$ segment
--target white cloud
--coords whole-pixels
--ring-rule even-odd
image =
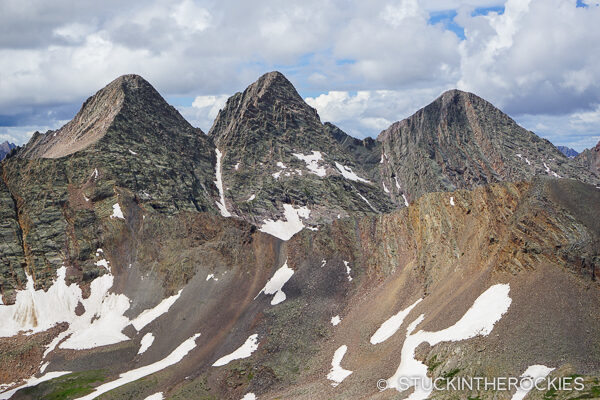
[[[193,125],[202,129],[206,133],[210,128],[219,111],[224,107],[227,100],[230,96],[228,95],[207,95],[203,96],[197,96],[194,100],[191,107],[178,107],[179,110],[186,119]]]
[[[313,98],[308,97],[304,100],[317,110],[322,120],[332,122],[351,135],[363,138],[368,136],[375,137],[394,122],[407,117],[436,98],[440,94],[450,87],[437,87],[424,89],[411,89],[395,91],[384,90],[368,91],[359,91],[354,94],[347,91],[332,91]]]
[[[296,1],[258,0],[254,2],[186,0],[132,0],[128,2],[109,0],[88,4],[57,0],[50,3],[38,0],[3,0],[0,24],[0,126],[12,126],[12,135],[23,127],[50,126],[72,115],[84,99],[121,74],[138,73],[145,77],[165,96],[197,98],[193,106],[178,107],[191,122],[207,131],[225,96],[213,94],[238,92],[266,71],[280,68],[319,111],[324,120],[330,120],[356,136],[375,135],[388,123],[401,119],[434,99],[444,90],[455,86],[477,93],[520,120],[545,125],[547,137],[565,138],[557,126],[592,137],[599,124],[594,118],[600,99],[600,45],[600,9],[589,0],[590,8],[576,8],[576,0],[388,0],[312,0]],[[429,12],[456,10],[455,22],[466,30],[464,42],[442,23],[430,25]],[[473,14],[475,8],[504,6],[504,13]],[[562,122],[551,125],[548,115],[555,115]],[[48,109],[61,109],[51,118],[46,115]]]

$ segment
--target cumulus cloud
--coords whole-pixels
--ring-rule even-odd
[[[166,97],[196,99],[178,108],[194,124],[207,131],[226,94],[241,90],[264,72],[277,69],[285,73],[321,115],[356,136],[376,135],[387,124],[405,117],[437,97],[445,89],[457,87],[474,92],[496,104],[530,129],[545,126],[541,133],[562,145],[568,132],[592,138],[599,122],[593,122],[600,98],[600,41],[590,39],[600,36],[600,8],[595,0],[585,0],[586,7],[577,7],[577,0],[374,0],[367,2],[352,0],[257,1],[159,0],[106,1],[89,3],[60,0],[3,0],[0,4],[0,126],[22,142],[28,139],[26,127],[51,127],[73,116],[84,99],[121,74],[137,73],[145,77]],[[431,22],[434,13],[443,13],[454,26]]]
[[[420,108],[432,101],[445,90],[451,87],[447,86],[422,89],[415,89],[395,91],[386,90],[360,91],[353,93],[346,91],[333,91],[314,97],[308,97],[304,100],[317,110],[322,120],[332,122],[351,135],[361,138],[377,136],[380,132],[390,126],[395,121],[408,117]]]
[[[180,106],[178,108],[182,115],[193,125],[202,129],[206,133],[209,131],[219,111],[224,107],[227,100],[230,96],[228,95],[207,95],[203,96],[197,96],[194,100],[191,107]]]

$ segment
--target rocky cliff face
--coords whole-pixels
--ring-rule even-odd
[[[598,284],[600,244],[600,190],[586,182],[596,178],[553,148],[474,95],[451,91],[409,119],[393,125],[377,141],[353,139],[331,124],[323,124],[282,75],[272,72],[229,100],[207,137],[189,125],[146,81],[134,75],[120,78],[88,100],[74,121],[58,131],[35,135],[27,146],[1,164],[0,212],[0,398],[30,399],[61,398],[145,399],[160,392],[165,399],[189,399],[292,398],[296,399],[403,398],[412,392],[394,389],[395,377],[406,374],[428,378],[518,376],[533,368],[557,377],[581,376],[585,387],[579,391],[531,391],[526,399],[597,398],[600,369],[600,288]],[[421,392],[421,398],[510,399],[516,391],[475,390]],[[553,173],[577,175],[581,180],[554,177]],[[107,110],[100,107],[108,99],[115,100]]]
[[[5,141],[4,143],[0,143],[0,161],[1,161],[17,146],[12,143],[7,142],[9,141]]]
[[[573,178],[592,183],[598,182],[598,176],[590,173],[558,151],[551,143],[520,127],[512,119],[489,103],[473,94],[451,89],[443,94],[432,103],[405,120],[396,123],[381,133],[377,139],[383,144],[383,180],[396,197],[404,194],[409,200],[418,198],[425,193],[437,191],[450,191],[462,188],[469,188],[494,182],[528,180],[537,175],[546,175],[565,178]]]
[[[2,268],[0,283],[6,300],[11,301],[14,288],[22,286],[26,280],[23,268],[14,269],[12,265],[27,265],[27,272],[35,277],[36,287],[49,287],[57,269],[64,263],[72,268],[73,279],[90,281],[104,270],[95,264],[95,250],[102,247],[104,231],[120,226],[117,207],[126,215],[128,203],[139,203],[152,212],[171,214],[185,210],[216,212],[214,200],[217,194],[214,178],[215,157],[211,141],[198,129],[194,128],[140,76],[128,75],[117,79],[86,101],[75,119],[56,132],[36,133],[28,144],[13,157],[2,164],[3,185],[8,212],[16,212],[16,222],[7,223],[1,234],[17,238],[2,245],[11,249],[21,245],[23,258],[9,261],[10,268]]]
[[[322,124],[316,111],[303,101],[289,81],[280,73],[272,72],[262,76],[242,93],[237,93],[228,100],[224,109],[220,111],[209,134],[222,154],[221,166],[223,179],[225,204],[230,213],[248,220],[260,226],[265,219],[281,219],[284,204],[308,208],[310,213],[305,220],[312,225],[329,222],[336,218],[354,213],[367,214],[385,212],[393,209],[394,205],[379,183],[370,179],[370,175],[361,167],[361,160],[357,159],[333,138],[328,127]]]
[[[585,150],[576,157],[576,159],[591,171],[596,174],[600,174],[600,141],[596,146],[590,149]]]

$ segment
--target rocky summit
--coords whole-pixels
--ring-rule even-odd
[[[289,81],[280,72],[273,72],[263,75],[243,92],[234,94],[219,113],[208,135],[213,139],[221,158],[220,164],[224,188],[223,199],[228,212],[259,225],[265,221],[281,218],[286,207],[296,210],[303,208],[310,210],[303,219],[307,225],[316,226],[354,213],[365,214],[388,212],[395,208],[393,201],[384,191],[378,181],[371,178],[355,156],[335,140],[327,126],[323,125],[316,110],[311,107],[303,100]]]
[[[537,175],[546,175],[558,178],[570,178],[592,183],[599,182],[598,175],[592,174],[564,155],[548,141],[521,127],[508,116],[488,102],[473,94],[456,90],[451,90],[444,93],[433,102],[406,119],[395,123],[380,134],[377,140],[382,142],[383,180],[396,197],[403,195],[410,201],[419,197],[425,193],[437,191],[451,191],[461,188],[469,188],[494,182],[528,180]]]
[[[0,165],[0,399],[434,399],[599,399],[600,359],[600,190],[593,148],[572,159],[476,95],[452,89],[410,117],[395,123],[374,139],[356,139],[319,117],[281,73],[271,71],[229,99],[207,134],[189,124],[147,81],[136,75],[121,76],[87,100],[72,121],[56,131],[34,134],[28,144],[13,151]],[[570,388],[536,388],[522,383],[504,390],[479,386],[437,390],[431,384],[459,379],[525,377],[571,381]]]

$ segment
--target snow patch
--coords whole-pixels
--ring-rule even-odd
[[[325,167],[319,167],[318,163],[322,160],[322,154],[318,151],[312,151],[312,154],[304,155],[300,153],[292,153],[295,157],[305,162],[307,168],[311,173],[315,174],[320,177],[326,177],[326,171]]]
[[[240,400],[256,400],[256,397],[254,393],[248,393]]]
[[[250,202],[255,199],[255,195],[253,193],[246,201],[246,202]]]
[[[348,281],[352,281],[352,278],[350,274],[351,273],[351,269],[348,261],[343,261],[346,268],[346,270]]]
[[[397,189],[400,190],[401,190],[401,185],[400,185],[396,176],[394,176],[395,184]]]
[[[101,266],[105,268],[109,273],[110,271],[110,267],[109,269],[108,261],[105,259],[100,259],[102,260],[98,260],[95,264],[97,266]],[[98,253],[96,253],[97,255],[98,257]]]
[[[364,196],[359,192],[357,192],[359,196],[360,196],[362,200],[364,200],[367,204],[373,211],[378,212],[378,210],[376,210]]]
[[[113,213],[110,218],[116,219],[114,218],[124,219],[124,217],[121,209],[119,204],[117,203],[113,205]]]
[[[525,372],[520,376],[523,378],[530,378],[531,381],[527,380],[527,384],[523,385],[523,382],[517,389],[516,393],[512,396],[511,400],[523,400],[525,397],[532,389],[537,382],[539,384],[541,380],[545,379],[554,368],[550,368],[543,365],[532,365],[527,368]]]
[[[129,154],[136,155],[139,153],[132,151],[131,149],[127,150],[131,153]]]
[[[11,305],[0,305],[0,337],[11,337],[22,331],[29,331],[33,333],[44,331],[61,322],[71,322],[75,315],[75,309],[82,296],[81,290],[76,284],[66,285],[66,267],[62,266],[57,271],[57,277],[50,288],[45,293],[42,289],[35,291],[33,277],[26,273],[27,280],[26,289],[17,291],[15,303]]]
[[[114,277],[110,274],[106,274],[91,282],[91,294],[88,299],[81,299],[85,312],[79,317],[74,317],[68,329],[72,333],[59,347],[65,349],[83,350],[129,340],[128,336],[124,335],[122,331],[130,322],[128,318],[123,315],[130,306],[129,299],[123,294],[107,293],[113,285]]]
[[[217,360],[217,361],[212,365],[216,367],[225,365],[234,360],[246,358],[250,357],[253,352],[258,348],[258,334],[254,334],[249,337],[244,344],[232,353]]]
[[[545,168],[546,173],[549,175],[551,175],[557,178],[560,178],[560,176],[556,173],[551,170],[547,165],[545,162],[543,164]]]
[[[290,204],[283,204],[285,220],[279,220],[275,221],[270,219],[265,220],[262,226],[259,230],[285,241],[289,240],[292,236],[303,229],[304,225],[300,218],[301,217],[305,219],[309,217],[311,211],[306,207],[295,208]]]
[[[86,396],[82,397],[77,400],[90,400],[94,399],[102,394],[121,386],[137,380],[166,368],[179,362],[192,350],[196,347],[195,341],[201,334],[195,334],[195,335],[186,340],[165,358],[154,363],[120,374],[119,378],[113,381],[101,385],[95,388],[95,391]]]
[[[406,194],[402,194],[403,199],[406,207],[409,207],[409,203],[405,195]]]
[[[157,393],[153,394],[145,398],[144,400],[163,400],[164,398],[162,391]]]
[[[331,363],[332,367],[330,371],[327,376],[327,379],[332,381],[331,385],[334,387],[338,386],[343,380],[354,372],[347,370],[341,367],[341,362],[347,351],[347,346],[342,344],[335,352]]]
[[[450,197],[450,204],[451,206],[455,206],[454,197]]]
[[[216,181],[214,182],[219,192],[220,201],[217,201],[216,204],[220,211],[223,217],[231,217],[231,213],[227,210],[225,201],[224,197],[224,193],[222,177],[222,164],[221,166],[222,154],[219,149],[215,149],[216,153]]]
[[[140,343],[140,347],[137,354],[143,354],[153,343],[155,339],[154,335],[150,332],[145,334],[142,338]]]
[[[331,323],[333,326],[337,326],[341,321],[341,319],[339,315],[337,315],[331,318]]]
[[[131,322],[137,331],[139,331],[161,315],[167,312],[180,296],[183,289],[181,289],[178,293],[162,300],[158,305],[153,308],[145,310],[141,313]]]
[[[495,324],[507,311],[513,300],[509,296],[510,288],[508,284],[497,284],[492,286],[477,298],[471,307],[460,320],[450,327],[436,332],[419,331],[413,334],[414,329],[424,318],[423,314],[409,325],[404,343],[401,352],[401,362],[394,375],[387,380],[387,387],[399,389],[401,377],[417,377],[421,378],[410,382],[417,382],[413,392],[406,400],[423,400],[428,398],[432,391],[433,383],[431,378],[427,376],[427,366],[415,358],[415,350],[422,343],[426,342],[433,346],[441,342],[466,340],[479,335],[486,336],[491,332]]]
[[[217,279],[214,274],[209,274],[208,276],[207,274],[206,281],[210,281],[208,280],[212,279],[215,281],[218,281],[218,277]]]
[[[337,162],[335,162],[335,166],[340,172],[344,178],[353,181],[358,182],[371,183],[371,182],[358,176],[358,175],[353,172],[351,168],[343,165]]]
[[[265,293],[263,294],[268,295],[275,294],[271,301],[271,305],[276,305],[282,302],[286,299],[286,296],[282,289],[283,287],[292,276],[294,274],[294,270],[288,267],[286,260],[282,267],[279,268],[261,291],[255,298],[257,298],[260,293]]]
[[[382,324],[373,335],[370,340],[371,344],[377,344],[383,342],[395,334],[402,324],[407,315],[411,312],[414,307],[422,301],[422,299],[420,299],[408,307],[400,311],[396,314],[391,317]]]
[[[382,182],[384,192],[386,193],[390,193],[390,192],[387,188],[384,182]]]
[[[54,371],[46,374],[38,378],[32,377],[25,381],[25,383],[9,391],[4,392],[0,394],[0,400],[10,399],[16,392],[24,388],[31,387],[35,386],[43,382],[54,379],[67,374],[71,373],[71,371]]]
[[[234,167],[235,170],[239,170],[240,162],[239,162],[235,164]]]

